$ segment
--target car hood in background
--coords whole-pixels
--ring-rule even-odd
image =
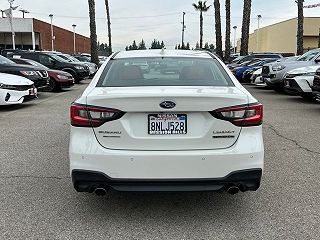
[[[320,67],[320,66],[316,65],[314,65],[312,66],[302,67],[294,69],[288,72],[288,74],[296,74],[311,73],[315,73]]]
[[[30,85],[34,83],[26,78],[20,76],[8,74],[0,73],[0,84],[13,85]]]

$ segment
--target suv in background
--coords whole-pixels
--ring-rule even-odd
[[[291,61],[290,60],[286,61],[278,62],[264,65],[262,69],[262,80],[268,85],[266,86],[272,87],[276,90],[283,90],[284,84],[284,80],[287,73],[288,72],[294,69],[310,66],[316,66],[319,64],[320,60],[320,49],[316,49],[307,52],[295,60]]]
[[[30,59],[40,63],[45,66],[51,69],[59,70],[67,72],[71,74],[75,80],[76,83],[78,83],[82,80],[88,78],[90,74],[89,67],[83,64],[69,62],[61,58],[55,54],[54,53],[40,52],[23,52],[13,56],[14,57],[18,57],[20,56],[21,58]]]

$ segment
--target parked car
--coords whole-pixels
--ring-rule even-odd
[[[46,88],[49,83],[49,77],[48,73],[45,69],[37,67],[17,64],[14,62],[2,56],[0,56],[0,73],[4,73],[16,75],[21,76],[27,78],[33,82],[34,82],[35,87],[39,89]]]
[[[40,63],[50,69],[59,70],[67,72],[72,75],[75,80],[76,84],[82,80],[88,78],[90,74],[89,69],[88,67],[81,64],[66,61],[55,54],[54,53],[44,52],[25,52],[12,56],[14,57],[18,57],[26,59],[30,59]]]
[[[287,94],[299,95],[307,99],[311,99],[313,98],[312,89],[314,78],[316,72],[319,67],[317,66],[307,66],[309,67],[298,68],[290,71],[286,74],[284,86],[285,92],[289,93]]]
[[[89,85],[82,95],[71,105],[71,130],[69,151],[72,181],[75,189],[80,192],[94,192],[99,195],[104,195],[109,188],[122,191],[226,191],[232,194],[248,191],[254,191],[259,188],[262,174],[264,158],[264,149],[262,133],[263,106],[237,81],[227,69],[222,61],[209,52],[174,50],[146,50],[140,51],[120,52],[114,55]],[[171,68],[172,62],[182,67],[179,74],[169,75],[160,71],[145,75],[139,67],[131,64],[138,59],[148,64],[156,61]]]
[[[320,67],[316,72],[315,74],[313,83],[312,88],[312,92],[315,100],[320,101]]]
[[[7,105],[20,104],[24,102],[25,100],[29,100],[33,99],[37,97],[37,90],[35,87],[33,82],[28,79],[27,78],[15,75],[9,74],[0,73],[0,105]]]
[[[245,66],[240,67],[236,68],[235,75],[237,79],[241,82],[250,82],[250,80],[252,73],[262,67],[264,64],[269,63],[276,61],[277,61],[277,59],[273,59],[271,58],[269,59],[258,59],[258,61]]]
[[[81,61],[74,57],[68,54],[57,53],[57,57],[58,56],[66,60],[67,61],[75,63],[82,64],[88,67],[90,72],[90,77],[93,77],[98,70],[98,66],[95,64],[87,61],[85,62]]]
[[[251,54],[246,56],[240,57],[235,60],[230,64],[227,65],[229,69],[232,69],[239,66],[241,64],[245,62],[247,62],[253,59],[264,59],[269,58],[276,59],[280,60],[284,58],[283,57],[281,54],[269,53],[261,53],[257,54]]]
[[[284,79],[287,73],[291,70],[302,67],[311,66],[319,66],[320,58],[320,49],[316,49],[308,52],[303,55],[295,60],[291,61],[276,62],[274,63],[267,64],[263,67],[262,71],[262,75],[263,79],[269,87],[273,87],[277,90],[282,90],[284,86]]]
[[[43,68],[44,69],[46,69],[49,75],[50,79],[49,85],[47,86],[47,90],[50,91],[61,91],[63,87],[64,88],[69,88],[73,86],[74,84],[74,79],[72,75],[68,73],[63,71],[55,70],[50,69],[39,63],[30,59],[15,58],[11,59],[11,60],[18,64],[30,65]]]

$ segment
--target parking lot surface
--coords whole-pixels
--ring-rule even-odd
[[[241,193],[233,196],[227,194],[205,193],[124,193],[110,192],[104,197],[99,197],[93,194],[78,193],[74,191],[69,174],[68,152],[69,130],[69,104],[80,95],[88,81],[78,85],[72,89],[58,94],[41,93],[38,100],[15,107],[0,108],[0,230],[0,239],[320,239],[319,223],[320,219],[320,202],[319,198],[320,182],[320,116],[320,104],[308,102],[299,97],[289,96],[261,88],[247,86],[248,90],[265,105],[264,129],[265,149],[265,171],[261,188],[256,192]]]

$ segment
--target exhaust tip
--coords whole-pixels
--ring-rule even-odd
[[[238,193],[239,193],[240,189],[236,186],[232,186],[228,188],[227,191],[229,194],[234,195]]]
[[[97,196],[105,196],[107,192],[108,191],[104,188],[96,188],[94,192]]]

